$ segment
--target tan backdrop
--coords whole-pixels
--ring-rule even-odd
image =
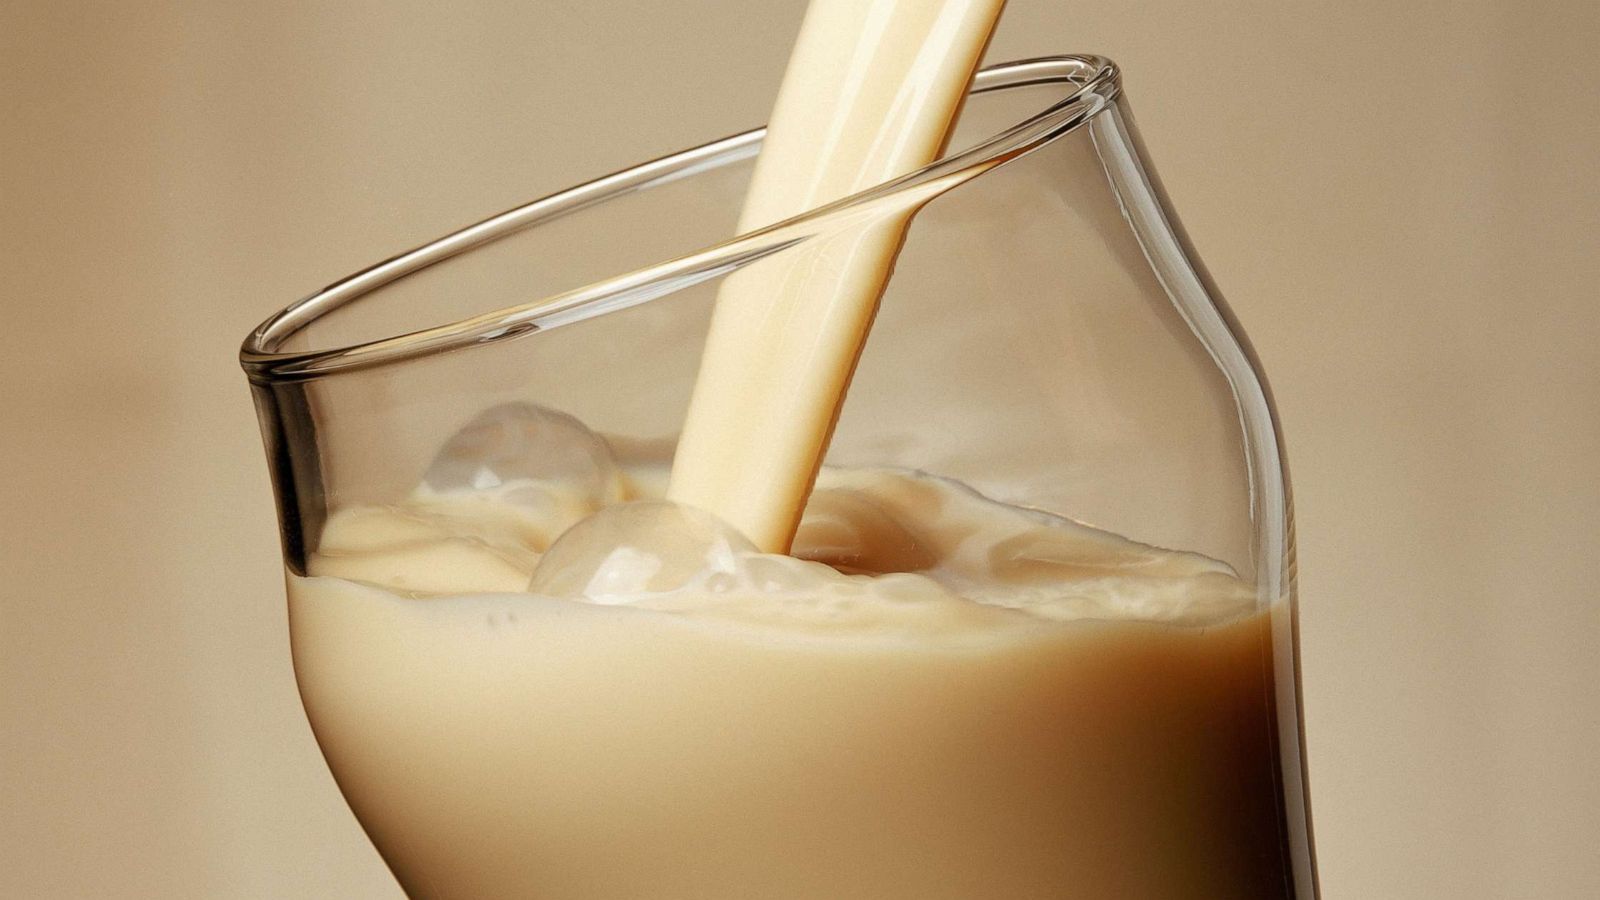
[[[107,2],[4,0],[0,12],[0,546],[0,857],[12,897],[397,897],[397,891],[335,792],[300,713],[290,673],[269,491],[235,345],[271,309],[348,271],[524,198],[761,120],[803,7],[801,0],[628,2]],[[1293,466],[1300,525],[1306,708],[1320,866],[1329,898],[1600,897],[1599,702],[1600,358],[1596,73],[1600,5],[1582,1],[1093,3],[1014,0],[990,58],[1079,50],[1118,58],[1156,163],[1206,260],[1252,335],[1277,389]]]

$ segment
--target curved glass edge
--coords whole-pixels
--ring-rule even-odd
[[[1275,622],[1274,657],[1280,710],[1294,710],[1295,715],[1279,717],[1284,799],[1299,808],[1291,808],[1289,839],[1294,895],[1312,900],[1319,896],[1305,759],[1300,681],[1293,511],[1278,419],[1267,382],[1246,337],[1209,277],[1178,221],[1154,172],[1146,167],[1143,143],[1121,101],[1089,121],[1088,131],[1102,168],[1118,199],[1123,215],[1160,284],[1229,385],[1239,413],[1250,486],[1250,508],[1255,527],[1255,581],[1261,606],[1283,600],[1283,615]]]
[[[985,68],[976,77],[972,94],[1046,84],[1077,85],[1069,96],[969,149],[901,177],[792,218],[696,252],[569,291],[440,326],[342,347],[294,353],[279,352],[284,341],[322,316],[393,281],[480,246],[625,193],[663,183],[753,156],[758,150],[765,129],[756,129],[649,162],[509,210],[347,277],[283,309],[250,332],[241,346],[240,363],[252,382],[298,381],[513,338],[641,303],[723,274],[865,216],[877,217],[911,209],[991,169],[1039,149],[1096,117],[1120,91],[1120,70],[1105,57],[1073,55],[1020,60]]]

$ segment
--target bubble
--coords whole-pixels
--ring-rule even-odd
[[[423,486],[438,494],[486,493],[549,515],[580,515],[622,499],[623,489],[619,469],[607,442],[570,415],[527,403],[504,403],[481,412],[446,441],[423,476]]]
[[[622,602],[642,594],[672,591],[694,584],[726,583],[739,572],[741,558],[756,553],[755,545],[710,513],[666,501],[646,501],[611,505],[582,520],[558,538],[541,559],[527,587],[531,593],[570,599],[584,598],[593,602]]]

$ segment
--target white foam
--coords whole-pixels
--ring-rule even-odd
[[[647,471],[624,479],[627,503],[596,510],[592,500],[555,482],[520,479],[483,491],[441,493],[424,485],[401,506],[347,509],[329,518],[314,571],[411,594],[460,594],[522,590],[578,602],[649,609],[710,618],[828,630],[907,629],[944,632],[1043,621],[1106,619],[1202,624],[1228,620],[1256,609],[1256,596],[1227,566],[1204,556],[1152,547],[1054,515],[997,503],[952,480],[901,470],[823,470],[790,557],[762,553],[708,514],[641,495],[639,485],[660,485]],[[534,493],[550,498],[538,503],[525,502]]]

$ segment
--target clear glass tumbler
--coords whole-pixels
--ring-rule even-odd
[[[277,493],[297,680],[316,736],[347,800],[407,892],[416,897],[1316,897],[1302,751],[1290,497],[1271,397],[1245,340],[1195,256],[1149,167],[1109,60],[1069,55],[997,65],[980,73],[948,156],[926,169],[755,233],[733,233],[761,130],[722,139],[526,204],[363,271],[290,306],[249,334],[242,351]],[[683,419],[719,281],[747,267],[802,265],[835,235],[914,212],[818,481],[849,544],[854,508],[880,502],[865,478],[893,479],[933,519],[970,507],[1016,533],[980,547],[886,506],[906,546],[830,560],[841,591],[876,572],[919,572],[921,544],[941,540],[996,571],[1019,573],[1045,599],[1004,609],[1007,625],[900,633],[887,611],[861,635],[847,627],[788,630],[766,615],[584,603],[523,592],[540,557],[565,525],[606,504],[658,494]],[[1219,614],[1174,602],[1202,581],[1231,598]],[[913,621],[917,599],[882,606]]]

